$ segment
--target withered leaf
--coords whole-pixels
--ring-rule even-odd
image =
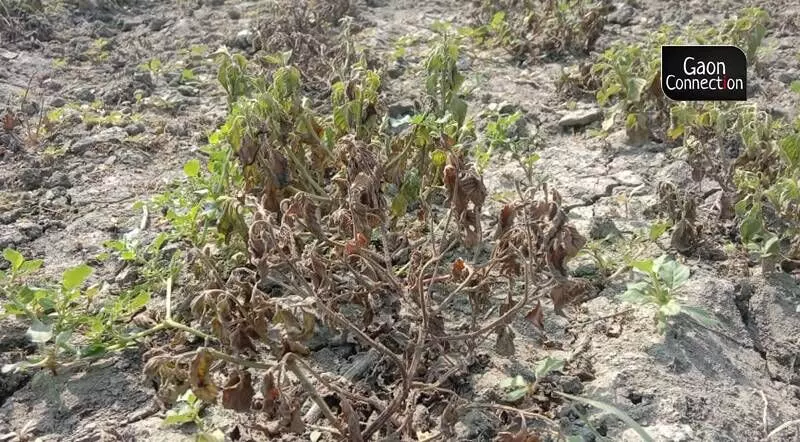
[[[465,264],[463,258],[457,258],[453,263],[451,273],[453,280],[459,282],[463,280],[464,274]]]
[[[495,350],[499,355],[504,356],[512,356],[515,354],[514,339],[515,335],[513,331],[507,326],[499,328],[498,333],[497,340],[495,344]]]
[[[363,442],[363,436],[360,427],[360,420],[349,401],[345,398],[341,398],[341,403],[342,411],[345,418],[348,430],[348,440],[352,442]]]
[[[6,112],[3,118],[3,126],[5,131],[9,132],[13,130],[15,126],[15,119],[13,114],[9,112]]]
[[[278,406],[277,402],[280,397],[280,390],[276,387],[274,378],[271,372],[267,372],[264,377],[262,387],[263,402],[262,409],[269,417],[273,417],[277,411]]]
[[[279,408],[280,422],[282,426],[292,433],[297,434],[302,434],[305,430],[305,426],[300,413],[300,404],[298,403],[296,398],[293,398],[290,404],[288,401],[281,401]]]
[[[211,378],[209,371],[212,360],[212,357],[206,349],[200,348],[197,352],[190,365],[189,376],[191,389],[198,398],[209,403],[216,403],[218,389]]]
[[[252,400],[254,393],[251,376],[248,370],[241,370],[232,372],[223,390],[222,399],[222,404],[224,408],[231,409],[238,411],[246,411],[250,409]]]
[[[499,442],[540,442],[542,439],[538,436],[531,433],[526,428],[522,428],[516,433],[504,432],[498,433],[498,437],[496,440]]]
[[[679,252],[683,254],[688,254],[694,249],[696,240],[696,234],[691,224],[685,219],[681,219],[676,225],[671,236],[671,246],[675,248]]]
[[[526,315],[525,318],[533,324],[534,326],[540,330],[544,330],[543,315],[542,307],[540,301],[537,301],[536,306],[531,309]]]
[[[454,434],[454,427],[458,420],[458,414],[456,410],[456,401],[450,401],[443,411],[440,421],[440,430],[443,436],[450,439]]]
[[[578,281],[563,280],[556,283],[551,289],[549,294],[553,304],[555,313],[561,316],[565,316],[563,312],[563,307],[586,293],[588,287],[585,283]]]

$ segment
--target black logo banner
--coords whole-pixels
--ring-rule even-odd
[[[736,46],[710,45],[664,45],[662,49],[661,85],[665,95],[674,101],[745,101],[747,97],[747,62],[745,53]]]

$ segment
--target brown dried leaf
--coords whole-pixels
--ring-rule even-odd
[[[504,356],[512,356],[515,354],[514,339],[515,335],[513,331],[507,326],[499,328],[498,333],[497,340],[495,344],[495,350],[499,355]]]
[[[544,330],[543,315],[542,307],[540,301],[537,301],[537,305],[526,314],[525,318],[533,324],[537,328],[540,330]]]
[[[189,371],[190,385],[192,390],[197,398],[209,403],[216,403],[218,389],[211,378],[209,371],[212,360],[211,356],[207,350],[200,348],[191,363]]]
[[[340,403],[342,408],[342,412],[346,420],[348,431],[348,440],[352,442],[363,442],[363,436],[360,427],[360,420],[349,401],[343,397]]]
[[[274,416],[277,411],[278,407],[277,401],[280,399],[280,390],[276,387],[274,378],[271,372],[267,372],[264,377],[262,387],[263,402],[262,409],[270,418]]]
[[[681,219],[676,225],[671,236],[671,246],[681,253],[686,254],[690,253],[694,248],[696,244],[697,236],[692,225],[685,219]]]
[[[440,421],[440,430],[442,434],[445,438],[449,438],[454,436],[454,427],[458,420],[459,419],[457,411],[456,412],[457,405],[456,401],[450,401],[443,411]]]
[[[458,282],[462,281],[464,277],[465,263],[462,258],[457,258],[453,263],[451,271],[451,274],[454,281]]]
[[[242,370],[232,372],[223,390],[222,399],[222,404],[224,408],[231,409],[238,411],[246,411],[250,409],[252,400],[254,393],[251,376],[248,370]]]
[[[10,112],[6,112],[6,113],[3,118],[3,125],[4,129],[6,132],[10,132],[14,129],[15,125],[15,120],[14,115]]]
[[[588,289],[588,285],[579,281],[562,280],[556,283],[551,289],[549,294],[554,306],[555,313],[561,316],[565,316],[563,312],[563,307],[585,294]]]

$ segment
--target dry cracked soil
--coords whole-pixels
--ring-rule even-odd
[[[226,117],[225,93],[216,81],[216,66],[210,56],[220,45],[252,54],[253,30],[267,1],[207,0],[140,0],[105,8],[92,1],[69,7],[57,21],[27,24],[18,34],[0,33],[0,104],[19,110],[19,124],[12,133],[0,133],[0,250],[10,247],[44,260],[46,272],[55,276],[67,267],[93,260],[108,239],[121,238],[140,227],[141,217],[132,204],[167,188]],[[687,302],[712,312],[724,325],[722,333],[681,319],[662,336],[655,331],[650,309],[624,311],[617,298],[625,283],[610,283],[589,300],[565,309],[568,317],[550,316],[542,333],[521,317],[512,324],[517,336],[514,356],[500,356],[486,343],[486,359],[463,379],[474,401],[491,400],[498,382],[509,375],[529,375],[537,362],[548,356],[563,358],[583,368],[555,379],[556,389],[612,403],[644,427],[658,441],[757,441],[783,423],[800,417],[800,285],[788,274],[763,275],[754,267],[749,275],[729,271],[733,264],[725,258],[685,257],[693,275],[684,291]],[[564,125],[562,119],[566,114],[600,112],[592,99],[569,100],[555,89],[563,68],[576,60],[531,59],[520,63],[501,49],[469,49],[458,64],[475,88],[469,96],[470,109],[507,105],[522,112],[524,124],[537,127],[542,140],[536,169],[562,194],[571,222],[588,238],[599,220],[611,220],[621,232],[648,225],[645,208],[654,202],[657,183],[667,180],[686,188],[693,185],[689,166],[671,157],[669,145],[653,140],[633,147],[618,133],[601,140],[588,130],[600,123]],[[47,372],[0,375],[0,433],[4,440],[83,441],[116,440],[194,440],[192,427],[163,428],[164,411],[153,404],[153,388],[144,381],[140,351],[128,350],[98,365],[55,376]],[[351,15],[357,16],[356,40],[382,59],[389,59],[398,38],[409,35],[425,39],[435,20],[470,25],[469,2],[450,0],[375,0],[351,4]],[[760,72],[749,79],[751,99],[777,115],[794,116],[800,101],[787,85],[800,77],[800,3],[772,0],[760,4],[773,16],[766,39],[772,46]],[[618,40],[635,40],[663,24],[717,23],[747,4],[739,0],[641,1],[618,3],[596,46],[599,50]],[[401,118],[423,94],[419,63],[423,57],[411,45],[402,63],[388,61],[383,96],[395,118]],[[640,440],[615,415],[592,413],[590,430],[572,407],[564,406],[554,414],[577,440]],[[493,440],[505,427],[494,411],[476,408],[458,417],[453,440]],[[13,363],[36,349],[25,337],[26,323],[7,317],[0,322],[0,363]],[[511,191],[523,172],[507,158],[493,158],[483,176],[490,195]],[[322,346],[311,357],[323,371],[343,373],[361,349]],[[205,420],[236,441],[241,416],[213,406],[205,411]],[[35,131],[41,114],[60,109],[67,124],[33,144],[24,141]],[[96,279],[124,285],[126,274],[111,264],[99,264]],[[115,121],[90,124],[86,117],[98,104]],[[490,231],[500,204],[492,201],[484,209],[484,231]],[[772,440],[800,440],[800,425],[784,430]],[[140,68],[155,57],[164,65],[158,76]],[[468,311],[467,302],[455,302],[452,309]],[[191,80],[180,74],[191,67]],[[281,440],[309,440],[306,436]]]

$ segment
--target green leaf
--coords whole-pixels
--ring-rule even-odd
[[[655,241],[663,235],[670,226],[670,224],[666,222],[658,222],[651,225],[650,227],[648,236],[651,241]]]
[[[702,309],[697,307],[687,306],[683,306],[681,311],[697,322],[701,324],[709,327],[718,326],[722,325],[720,321],[715,318],[708,312]]]
[[[43,323],[37,319],[33,319],[29,328],[26,333],[32,342],[39,344],[43,344],[49,341],[53,336],[52,325],[47,325]]]
[[[547,357],[537,363],[534,370],[538,380],[544,377],[548,374],[553,371],[559,371],[563,369],[565,361],[557,358]]]
[[[526,387],[516,389],[505,394],[503,397],[506,402],[515,402],[523,398],[529,391],[526,385]]]
[[[447,157],[444,151],[440,149],[437,149],[430,153],[432,164],[437,168],[443,167],[446,163]]]
[[[22,254],[16,250],[8,248],[3,251],[3,257],[10,263],[13,270],[16,271],[21,267],[25,260]]]
[[[225,435],[222,431],[218,429],[214,429],[213,431],[206,431],[198,433],[196,439],[197,442],[225,442]]]
[[[137,310],[146,305],[150,301],[151,297],[149,292],[142,292],[130,301],[127,306],[127,310],[132,312]]]
[[[556,391],[555,393],[574,401],[580,402],[586,404],[615,415],[631,428],[641,437],[644,442],[653,442],[653,438],[634,420],[621,410],[612,405],[599,401],[579,396],[575,396],[565,393]]]
[[[399,217],[406,213],[408,204],[407,200],[403,194],[399,194],[392,200],[391,207],[392,216]]]
[[[648,259],[644,260],[634,261],[631,265],[634,269],[639,271],[645,274],[649,274],[653,272],[653,260]]]
[[[790,90],[796,93],[800,94],[800,80],[794,80],[790,85]]]
[[[652,272],[656,274],[660,274],[661,267],[665,264],[670,256],[665,254],[660,256],[653,260]]]
[[[643,304],[649,302],[652,298],[647,294],[650,287],[649,283],[645,281],[640,281],[640,282],[629,284],[627,286],[627,290],[621,295],[621,299],[626,302],[634,304]]]
[[[667,303],[661,306],[659,310],[666,316],[675,316],[681,312],[681,306],[678,301],[674,299],[670,299]]]
[[[454,119],[458,124],[458,128],[459,127],[463,126],[467,113],[468,106],[466,101],[456,97],[451,100],[450,106],[450,111],[453,115]]]
[[[43,260],[39,259],[34,260],[28,260],[23,262],[19,269],[20,272],[26,274],[32,273],[40,269],[43,264]]]
[[[88,278],[92,274],[93,270],[91,267],[85,264],[82,264],[66,270],[63,274],[62,281],[63,288],[68,291],[80,287]]]
[[[647,80],[640,78],[632,78],[628,80],[627,91],[627,99],[633,102],[637,102],[641,101],[641,95],[644,89],[647,84]]]
[[[166,415],[163,421],[163,426],[177,426],[194,421],[194,415],[188,405],[184,404],[179,411],[169,410]]]
[[[190,160],[184,165],[183,170],[187,177],[197,177],[199,174],[201,166],[200,161],[197,159]]]
[[[690,276],[690,271],[688,267],[681,264],[674,260],[671,260],[662,265],[659,272],[659,276],[670,289],[675,289],[681,286],[687,282]]]
[[[509,377],[502,379],[498,385],[502,389],[509,389],[514,388],[527,387],[527,383],[521,375],[516,375],[518,376]]]

